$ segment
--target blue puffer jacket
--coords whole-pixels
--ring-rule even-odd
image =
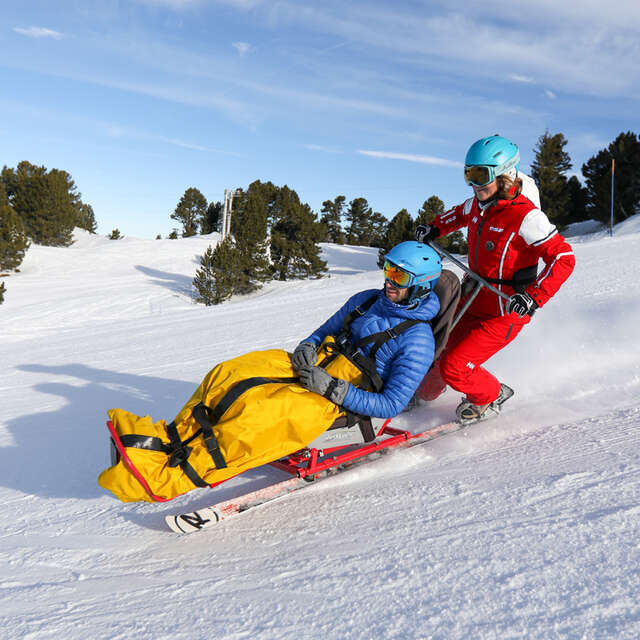
[[[432,363],[434,354],[434,339],[430,324],[418,322],[396,338],[389,340],[378,349],[375,358],[377,371],[384,383],[381,393],[368,392],[350,385],[342,406],[346,409],[359,414],[383,418],[396,416],[407,405]],[[319,345],[327,335],[337,335],[342,328],[343,319],[354,309],[377,293],[379,297],[364,315],[354,320],[350,327],[354,344],[361,339],[394,326],[407,319],[418,319],[428,321],[434,318],[440,309],[440,303],[433,291],[417,305],[409,307],[391,302],[385,295],[383,290],[367,290],[354,295],[332,316],[310,336],[305,340]],[[369,355],[372,345],[365,345],[361,350],[365,356]]]

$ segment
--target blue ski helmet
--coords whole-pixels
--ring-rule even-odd
[[[412,303],[420,300],[428,295],[435,286],[442,271],[441,259],[437,252],[429,246],[415,241],[405,241],[392,248],[385,256],[384,267],[385,280],[399,288],[409,288],[409,296],[407,302]]]
[[[519,170],[520,156],[518,146],[506,138],[498,135],[483,138],[473,143],[467,153],[465,160],[464,174],[466,183],[480,187],[487,185],[497,177],[508,172],[512,169]]]

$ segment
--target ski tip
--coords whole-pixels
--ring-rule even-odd
[[[180,534],[185,534],[195,532],[218,522],[221,518],[215,510],[210,508],[206,508],[199,511],[183,514],[166,516],[165,521],[169,528],[174,532]]]

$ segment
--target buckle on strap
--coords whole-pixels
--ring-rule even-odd
[[[173,448],[168,464],[169,467],[175,467],[183,465],[188,459],[192,451],[192,447],[183,444],[182,446],[176,447]]]
[[[384,330],[384,332],[388,335],[390,339],[392,339],[396,338],[399,334],[396,332],[395,327],[391,327]]]

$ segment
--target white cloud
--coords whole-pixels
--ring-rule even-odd
[[[553,91],[547,89],[546,91],[545,89],[545,96],[550,99],[555,100],[557,96],[556,95]]]
[[[212,4],[213,0],[137,0],[139,3],[151,6],[155,6],[166,7],[178,11],[186,10],[194,7],[198,7],[203,5]],[[228,5],[235,9],[244,10],[251,9],[257,5],[262,4],[262,0],[214,0],[218,4]]]
[[[397,160],[401,160],[431,165],[455,167],[458,168],[463,166],[462,163],[441,158],[436,157],[402,153],[382,151],[364,150],[357,150],[359,154],[372,157]]]
[[[232,45],[238,52],[240,56],[244,56],[252,50],[252,48],[250,44],[246,42],[233,42]]]
[[[14,32],[28,37],[37,38],[52,38],[58,40],[62,39],[63,35],[59,32],[47,28],[32,26],[28,28],[13,27]]]
[[[529,84],[534,83],[534,82],[533,78],[526,76],[516,74],[512,74],[511,73],[510,78],[516,82]]]
[[[318,151],[326,153],[342,153],[342,151],[336,148],[319,145],[311,144],[305,144],[304,147],[309,150],[314,151]]]
[[[399,3],[391,7],[382,2],[357,0],[347,3],[336,0],[303,3],[290,0],[279,0],[272,3],[251,3],[252,9],[262,4],[265,21],[272,29],[284,25],[301,25],[320,33],[352,42],[356,45],[426,68],[433,66],[441,73],[465,74],[472,68],[476,77],[491,77],[497,61],[505,61],[508,67],[516,71],[510,77],[512,81],[543,83],[547,86],[584,94],[638,96],[640,84],[637,60],[640,53],[640,4],[635,0],[625,0],[624,8],[615,11],[595,0],[584,0],[576,12],[576,2],[557,3],[553,0],[540,0],[535,3],[505,5],[497,0],[486,0],[480,9],[465,0],[432,0],[428,3]],[[239,0],[217,0],[238,7],[245,7],[246,3]],[[415,4],[429,5],[429,10],[416,10]],[[500,21],[491,17],[501,15]]]
[[[242,157],[242,154],[232,151],[200,145],[195,143],[187,142],[177,138],[164,136],[151,133],[141,130],[113,123],[100,123],[99,125],[109,137],[119,139],[125,138],[155,142],[172,145],[191,150],[234,156]]]

